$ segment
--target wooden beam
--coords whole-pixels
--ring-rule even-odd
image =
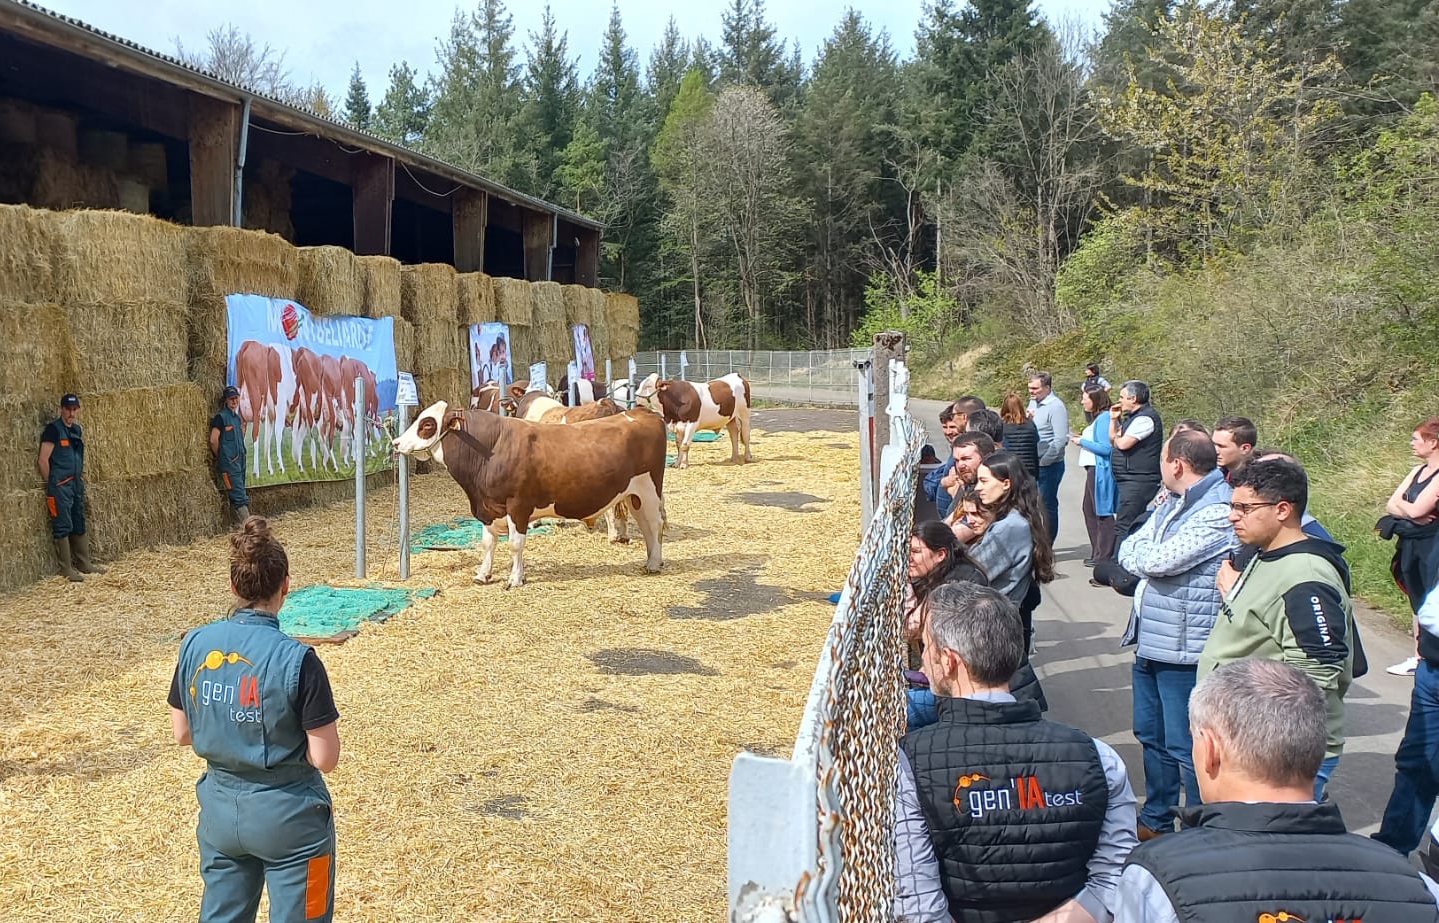
[[[464,189],[454,195],[453,229],[454,243],[454,265],[459,272],[484,272],[484,255],[489,196],[483,191]]]
[[[591,287],[599,287],[600,231],[575,226],[574,231],[579,242],[576,248],[575,283]]]
[[[188,140],[189,147],[192,220],[194,226],[229,226],[233,219],[234,172],[237,158],[239,106],[198,96],[190,98]]]
[[[353,155],[353,198],[354,252],[358,255],[390,255],[392,218],[395,193],[395,165],[393,159],[373,154]]]
[[[552,233],[552,215],[527,209],[522,212],[525,279],[532,281],[548,281],[549,269],[549,255]]]

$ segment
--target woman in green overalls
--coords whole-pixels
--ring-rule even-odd
[[[264,519],[253,515],[231,534],[231,586],[240,603],[228,619],[196,628],[185,635],[169,696],[175,741],[190,745],[208,764],[196,787],[200,810],[197,832],[204,885],[200,923],[254,923],[263,886],[268,888],[271,923],[327,922],[332,919],[335,835],[330,796],[320,773],[332,771],[339,759],[338,716],[327,674],[313,650],[281,633],[277,615],[290,588],[287,555]]]
[[[227,386],[223,392],[221,409],[210,421],[209,444],[219,480],[227,496],[237,523],[242,523],[249,516],[248,499],[245,487],[246,459],[246,446],[243,434],[245,425],[239,415],[240,393],[234,386]]]

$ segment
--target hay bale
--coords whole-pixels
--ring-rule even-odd
[[[403,318],[415,326],[413,371],[421,375],[440,369],[459,369],[464,365],[465,349],[457,323],[457,286],[455,268],[446,264],[423,264],[401,267],[401,302]]]
[[[68,112],[50,109],[39,109],[36,113],[36,143],[41,147],[50,149],[59,159],[73,163],[78,161],[78,117]]]
[[[398,371],[413,371],[415,348],[415,339],[414,326],[401,318],[395,318],[394,323],[394,337],[396,365]]]
[[[385,317],[401,318],[401,265],[397,259],[384,256],[358,256],[355,261],[361,282],[363,316],[373,319]]]
[[[576,285],[562,285],[566,323],[572,325],[577,324],[594,325],[593,307],[594,303],[590,293],[596,291],[586,286]]]
[[[71,338],[68,317],[59,306],[51,304],[34,305],[0,298],[0,397],[30,397],[58,402],[58,396],[79,387],[75,345]]]
[[[556,378],[563,374],[568,362],[573,357],[573,346],[570,330],[565,320],[565,304],[562,286],[553,282],[531,282],[537,342],[541,355],[553,370]]]
[[[126,172],[152,187],[163,188],[168,186],[167,152],[164,143],[130,142],[128,149]]]
[[[58,399],[61,392],[50,395],[17,395],[7,392],[0,399],[0,492],[34,488],[42,484],[36,465],[40,435],[46,424],[58,416]],[[82,413],[82,423],[86,422]]]
[[[84,163],[112,171],[122,171],[126,169],[128,160],[128,137],[122,132],[89,129],[79,132],[78,141],[79,159]]]
[[[528,326],[510,325],[510,356],[514,379],[526,378],[528,366],[539,361],[546,361],[539,347],[536,330]],[[550,370],[552,379],[557,381],[563,369],[557,372]]]
[[[0,142],[29,145],[37,144],[36,108],[29,103],[19,99],[0,99]]]
[[[433,370],[416,378],[420,407],[426,407],[438,400],[445,400],[451,407],[468,408],[471,389],[471,378],[468,370],[450,368]]]
[[[609,357],[615,360],[627,359],[637,351],[639,324],[638,300],[632,295],[621,293],[606,293],[606,324],[609,342]]]
[[[225,502],[213,482],[208,468],[194,468],[172,473],[107,480],[91,480],[87,486],[89,523],[88,528],[97,557],[109,560],[128,550],[159,545],[185,544],[198,537],[218,534],[226,529],[228,516]]]
[[[190,337],[190,310],[183,299],[175,301],[66,302],[64,311],[69,320],[70,338],[74,348],[78,386],[91,393],[133,388],[176,384],[186,380],[191,371],[187,356]]]
[[[0,592],[26,585],[56,571],[57,563],[54,557],[50,528],[42,487],[23,490],[0,491],[0,546],[6,550],[0,557]]]
[[[296,299],[299,287],[299,258],[296,249],[281,237],[266,232],[223,227],[199,227],[186,229],[187,263],[189,270],[189,289],[192,297],[252,294],[278,298]]]
[[[497,317],[493,280],[489,276],[482,273],[464,273],[457,275],[457,309],[459,322],[467,326],[495,321]]]
[[[297,252],[299,264],[299,289],[296,296],[302,305],[318,315],[362,316],[364,296],[363,283],[353,252],[337,246],[298,247]]]
[[[151,191],[148,185],[138,180],[126,177],[120,177],[117,181],[118,207],[122,210],[138,214],[150,214],[150,199]]]
[[[185,304],[189,294],[186,232],[181,227],[150,217],[112,211],[77,211],[58,216],[58,229],[61,257],[56,278],[57,300],[63,303],[158,302]]]
[[[81,394],[83,422],[86,429],[86,476],[94,481],[172,473],[209,466],[207,421],[214,411],[216,401],[194,384],[186,382],[158,387],[137,388]]]
[[[53,283],[58,244],[53,215],[49,212],[33,209],[23,205],[0,205],[0,297],[30,302],[55,301]]]
[[[513,326],[529,326],[534,324],[531,284],[523,280],[506,277],[494,277],[492,281],[496,305],[497,320]]]
[[[29,198],[33,204],[58,211],[72,209],[112,209],[120,207],[116,173],[107,169],[79,163],[58,156],[50,149],[41,149],[35,160],[34,178]]]

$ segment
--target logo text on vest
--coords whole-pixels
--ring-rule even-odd
[[[1083,803],[1081,791],[1051,792],[1045,790],[1035,775],[1020,775],[1005,780],[1002,788],[975,788],[979,782],[991,782],[990,778],[978,773],[966,773],[959,777],[954,788],[953,801],[956,811],[977,819],[995,811],[1019,810],[1028,811],[1079,805]]]

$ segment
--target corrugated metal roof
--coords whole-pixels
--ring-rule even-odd
[[[280,114],[310,126],[317,136],[340,140],[421,168],[489,192],[504,200],[558,216],[587,228],[602,229],[601,223],[572,211],[502,185],[464,169],[297,106],[261,92],[226,80],[211,72],[190,65],[176,57],[159,52],[76,19],[45,8],[26,0],[0,0],[0,9],[10,8],[38,25],[53,24],[63,29],[77,30],[113,46],[122,57],[141,58],[211,84],[218,95],[240,99],[248,96],[263,109],[274,109]]]

